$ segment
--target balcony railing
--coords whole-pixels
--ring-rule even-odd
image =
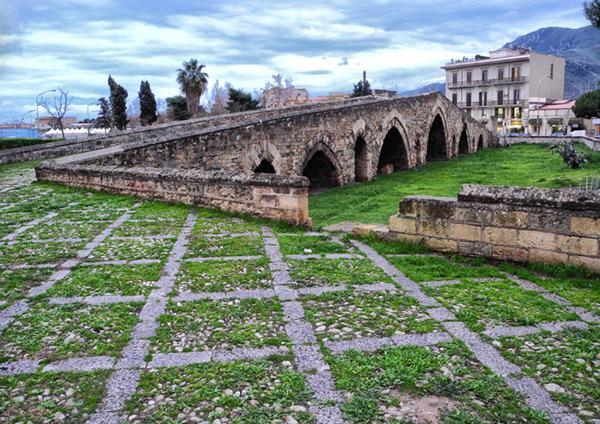
[[[473,102],[469,103],[465,102],[460,102],[456,105],[461,108],[497,107],[497,106],[512,107],[518,106],[525,107],[529,106],[527,100],[517,100],[519,101],[511,100],[504,100],[503,102],[499,102],[497,101],[477,102]]]
[[[524,76],[517,77],[511,77],[498,79],[476,80],[468,81],[448,82],[448,88],[464,88],[482,86],[487,86],[505,84],[515,84],[524,83],[528,81],[528,77]]]

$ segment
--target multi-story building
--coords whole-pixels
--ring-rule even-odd
[[[468,111],[472,117],[487,124],[488,128],[503,134],[514,129],[523,129],[529,132],[530,111],[549,102],[564,98],[565,59],[538,53],[525,49],[513,49],[503,48],[492,52],[489,57],[477,55],[474,59],[465,59],[451,62],[442,67],[446,72],[446,96],[454,103]]]

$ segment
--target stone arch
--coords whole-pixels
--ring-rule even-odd
[[[355,180],[357,182],[365,181],[369,179],[369,160],[368,147],[366,141],[362,135],[358,135],[354,144],[354,158]]]
[[[274,174],[276,173],[275,169],[273,165],[270,160],[264,159],[259,163],[259,165],[252,171],[255,173],[261,173]]]
[[[310,180],[310,191],[320,191],[325,188],[339,186],[342,184],[341,173],[341,166],[334,153],[328,145],[321,141],[319,141],[308,151],[298,173],[306,177]]]
[[[244,168],[247,172],[256,172],[256,169],[260,167],[264,160],[269,162],[273,168],[275,173],[280,173],[282,170],[283,160],[277,148],[273,144],[266,140],[262,140],[261,142],[252,146],[242,160]]]
[[[427,151],[426,156],[427,162],[434,160],[445,159],[449,158],[448,139],[448,129],[445,117],[441,109],[437,109],[429,126],[427,145],[426,147]]]
[[[410,164],[409,159],[409,150],[407,144],[406,135],[403,137],[397,125],[392,125],[387,131],[380,148],[377,165],[377,174],[387,174],[409,168]]]
[[[479,150],[484,148],[484,141],[483,136],[484,135],[480,134],[478,140],[477,144],[477,148],[478,152]]]
[[[460,135],[458,149],[459,154],[465,154],[470,152],[469,143],[469,137],[468,128],[466,124],[465,124]]]

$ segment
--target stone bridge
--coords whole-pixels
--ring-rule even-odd
[[[440,94],[433,93],[420,96],[386,99],[371,97],[339,102],[232,115],[161,126],[114,137],[110,147],[46,162],[36,169],[38,179],[63,183],[68,185],[221,208],[226,210],[251,213],[303,225],[310,223],[308,212],[308,192],[372,179],[378,175],[416,167],[435,160],[450,159],[460,154],[471,153],[496,143],[495,136]]]

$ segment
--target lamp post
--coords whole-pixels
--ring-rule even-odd
[[[55,92],[58,90],[54,89],[50,89],[52,90],[47,90],[41,93],[36,96],[36,124],[38,132],[38,134],[40,129],[39,126],[39,98],[43,95],[50,92]]]
[[[546,79],[550,79],[550,76],[548,75],[544,75],[538,82],[538,89],[537,93],[538,95],[538,99],[540,99],[541,98],[540,93],[541,89],[541,85],[545,78]],[[540,119],[539,114],[540,116],[539,111],[540,106],[539,104],[536,110],[537,112],[537,118],[539,126],[538,129],[538,134],[537,134],[539,137],[541,130],[541,122],[539,122]]]
[[[30,110],[26,112],[21,116],[19,123],[19,127],[21,127],[24,121],[25,116],[34,112],[36,111],[34,110]]]

